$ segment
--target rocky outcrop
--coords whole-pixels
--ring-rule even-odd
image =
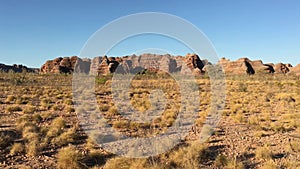
[[[1,64],[0,62],[0,71],[7,72],[5,73],[10,72],[20,73],[24,71],[27,72],[38,73],[38,69],[33,68],[29,68],[23,65],[16,65],[18,64],[9,65]]]
[[[185,74],[193,73],[195,75],[201,75],[205,73],[208,65],[211,65],[208,60],[201,60],[197,54],[188,54],[185,56],[172,56],[168,54],[163,55],[151,54],[147,53],[138,56],[134,55],[119,57],[115,57],[99,56],[92,59],[81,59],[76,56],[68,57],[60,57],[46,62],[40,69],[42,73],[72,73],[76,68],[76,72],[98,75],[106,75],[114,72],[123,74],[130,73],[134,74],[139,73],[144,73],[148,71],[159,73],[164,72],[169,73],[178,72]],[[226,74],[234,74],[238,75],[245,74],[294,74],[298,75],[298,68],[293,68],[291,64],[285,64],[281,63],[275,64],[271,63],[265,64],[260,60],[251,60],[247,58],[241,58],[235,61],[231,61],[222,57],[218,63],[222,67]]]
[[[86,58],[80,59],[81,58],[77,58],[77,62],[75,64],[75,68],[77,73],[83,73],[88,74],[90,72],[91,64],[91,60]]]
[[[288,75],[293,75],[300,76],[300,64],[299,64],[294,67],[289,67],[290,71],[289,70]]]
[[[251,60],[250,60],[247,58],[243,58],[239,59],[236,61],[231,61],[224,58],[221,58],[221,59],[218,64],[220,64],[223,68],[226,74],[255,74],[255,71],[251,64]]]
[[[287,74],[290,70],[291,67],[293,67],[289,64],[278,63],[274,65],[275,73],[282,74]]]
[[[290,70],[294,69],[291,64],[285,64],[281,63],[275,64],[271,63],[265,64],[260,60],[256,60],[252,61],[251,60],[247,58],[243,58],[239,59],[236,61],[231,61],[227,59],[223,58],[219,61],[219,62],[226,74],[238,74],[236,75],[243,74],[274,74],[272,73],[279,74],[287,74],[291,71]]]
[[[165,72],[170,73],[176,72],[178,70],[177,68],[177,64],[175,59],[174,59],[169,55],[165,57],[163,57],[160,59],[160,63],[159,67],[161,71]]]
[[[272,65],[266,64],[262,64],[264,63],[260,60],[249,61],[251,60],[247,61],[250,63],[252,67],[255,71],[257,73],[265,73],[263,74],[268,73],[266,74],[270,73],[274,73],[275,71]]]
[[[105,75],[116,72],[119,73],[133,73],[135,74],[140,72],[146,70],[154,72],[166,72],[168,73],[179,72],[183,73],[188,72],[192,72],[196,74],[200,74],[204,73],[203,69],[204,65],[209,62],[206,60],[200,60],[199,56],[195,54],[189,54],[184,57],[180,56],[175,57],[168,54],[162,55],[152,54],[146,53],[139,56],[135,55],[120,57],[112,57],[102,56],[96,57],[92,59],[81,59],[76,56],[68,57],[60,57],[53,60],[50,60],[43,64],[41,68],[41,73],[72,73],[76,67],[77,72],[87,73],[97,75]]]
[[[193,73],[193,74],[197,74],[196,75],[204,73],[203,69],[205,65],[203,63],[200,59],[198,55],[194,54],[187,54],[185,58],[182,58],[184,62],[183,67],[182,65],[181,73],[185,73],[184,74],[189,72],[190,69]]]
[[[87,71],[87,67],[90,67],[90,60],[88,59],[83,59],[77,57],[77,56],[74,56],[70,57],[63,57],[65,58],[60,57],[53,60],[49,60],[44,64],[42,66],[40,70],[41,73],[71,73],[74,71],[75,65],[78,61],[78,65],[79,64],[77,69],[81,68],[83,73],[84,72],[90,72],[88,71]]]

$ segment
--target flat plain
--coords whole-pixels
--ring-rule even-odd
[[[226,76],[226,98],[225,107],[219,122],[209,138],[203,143],[199,142],[200,133],[207,117],[211,112],[211,83],[208,76],[196,77],[199,93],[200,103],[197,109],[198,117],[195,121],[193,126],[185,138],[170,151],[156,156],[145,158],[129,158],[117,156],[107,151],[97,144],[93,138],[87,136],[77,115],[81,111],[92,107],[77,109],[73,107],[72,82],[72,75],[68,74],[3,73],[1,73],[0,80],[0,168],[267,168],[300,168],[300,77],[292,76],[267,74],[263,75],[252,75]],[[175,121],[181,108],[180,101],[180,90],[178,85],[172,77],[161,74],[144,74],[136,76],[132,81],[130,89],[127,94],[133,107],[138,112],[145,112],[155,106],[148,100],[152,90],[159,89],[163,91],[166,101],[165,107],[160,117],[156,118],[149,122],[141,123],[131,121],[123,117],[114,104],[111,88],[112,75],[102,76],[95,79],[96,88],[94,93],[99,111],[107,121],[108,125],[121,133],[131,137],[144,137],[153,136],[165,132]]]

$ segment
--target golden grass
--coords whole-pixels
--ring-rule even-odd
[[[65,168],[69,166],[81,168],[85,166],[83,157],[94,159],[99,168],[104,167],[153,168],[192,168],[207,167],[204,161],[209,160],[206,145],[196,145],[180,146],[176,149],[156,157],[140,160],[117,157],[105,159],[97,144],[88,143],[84,140],[77,140],[79,135],[85,137],[81,130],[73,126],[77,123],[76,113],[83,113],[96,107],[86,105],[74,113],[71,90],[70,86],[72,77],[68,75],[26,75],[29,85],[22,86],[26,81],[12,87],[10,79],[17,78],[3,75],[0,89],[3,94],[0,102],[6,115],[17,116],[23,115],[15,123],[13,127],[21,134],[21,138],[15,138],[1,134],[0,141],[0,146],[3,150],[3,157],[9,154],[13,156],[39,156],[46,150],[53,149],[60,150],[57,155],[58,167]],[[300,105],[299,88],[300,80],[288,77],[283,77],[264,79],[254,76],[249,77],[228,77],[226,81],[227,89],[226,108],[223,115],[233,119],[233,125],[247,125],[256,139],[261,139],[268,144],[269,135],[294,134],[300,133],[300,127],[299,115]],[[180,92],[177,84],[170,78],[151,79],[147,76],[140,76],[133,80],[129,94],[133,94],[130,100],[136,110],[142,113],[156,106],[150,104],[151,90],[160,89],[164,92],[166,103],[164,111],[153,121],[142,123],[124,120],[117,111],[111,98],[110,79],[105,77],[105,83],[97,83],[95,91],[100,112],[107,118],[108,123],[121,132],[130,132],[134,136],[145,136],[149,133],[154,134],[163,133],[168,127],[172,125],[180,109]],[[255,155],[254,161],[266,168],[278,167],[287,168],[299,167],[299,160],[295,154],[300,152],[298,143],[295,139],[287,147],[290,154],[280,159],[273,160],[273,151],[277,148],[267,146],[259,147],[254,151]],[[203,126],[207,116],[210,112],[211,96],[210,79],[199,78],[197,82],[201,90],[200,95],[200,106],[196,108],[199,117],[196,121],[197,128]],[[214,165],[220,168],[243,168],[245,163],[234,158],[220,155],[209,165]],[[213,129],[205,126],[203,131],[209,135],[213,134]],[[83,156],[77,149],[89,151]],[[67,144],[76,143],[76,148]],[[21,142],[13,143],[17,139],[23,140]],[[188,107],[191,112],[195,110]],[[35,83],[29,83],[35,79]]]
[[[80,161],[81,161],[83,157],[82,156],[73,146],[68,146],[61,149],[60,150],[57,155],[57,167],[60,169],[81,169],[83,167]]]

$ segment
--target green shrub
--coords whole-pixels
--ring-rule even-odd
[[[96,83],[99,84],[105,84],[108,79],[105,77],[96,77]]]

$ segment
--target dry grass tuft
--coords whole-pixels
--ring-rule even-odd
[[[82,155],[72,146],[62,148],[58,153],[57,158],[57,167],[60,169],[81,169],[83,167],[80,161],[83,159]]]

